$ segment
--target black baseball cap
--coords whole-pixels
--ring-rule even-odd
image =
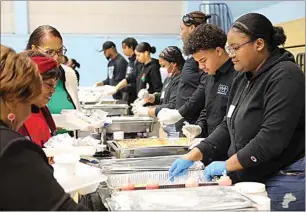
[[[102,48],[99,52],[101,52],[111,48],[116,48],[115,42],[114,44],[112,41],[105,41],[107,42],[103,43]]]

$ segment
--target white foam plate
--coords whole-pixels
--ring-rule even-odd
[[[52,157],[61,155],[69,153],[74,154],[76,154],[80,156],[93,156],[96,152],[97,148],[102,148],[103,149],[107,147],[104,145],[99,145],[97,146],[85,146],[71,147],[53,148],[43,148],[43,150],[45,153],[47,157]]]
[[[72,197],[75,193],[80,193],[81,195],[85,195],[92,192],[96,191],[96,190],[100,183],[107,180],[107,176],[106,176],[102,174],[100,169],[95,167],[94,167],[78,162],[76,166],[75,176],[58,177],[63,175],[61,175],[57,171],[57,164],[53,164],[54,170],[54,176],[62,187],[64,188],[65,192],[69,193]]]

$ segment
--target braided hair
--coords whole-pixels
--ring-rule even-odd
[[[179,69],[182,69],[183,65],[184,67],[185,59],[184,59],[181,51],[178,47],[174,46],[170,46],[166,48],[160,53],[159,57],[165,60],[170,63],[176,63]]]

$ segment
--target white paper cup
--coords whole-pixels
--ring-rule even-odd
[[[71,154],[67,154],[65,155],[55,156],[54,159],[55,164],[54,169],[55,175],[59,178],[64,179],[62,178],[67,178],[75,175],[76,167],[76,165],[80,159],[80,157],[79,155]]]

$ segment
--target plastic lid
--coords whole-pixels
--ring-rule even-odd
[[[265,184],[254,182],[243,182],[235,184],[235,186],[240,192],[247,193],[261,193],[266,191],[265,186]]]

